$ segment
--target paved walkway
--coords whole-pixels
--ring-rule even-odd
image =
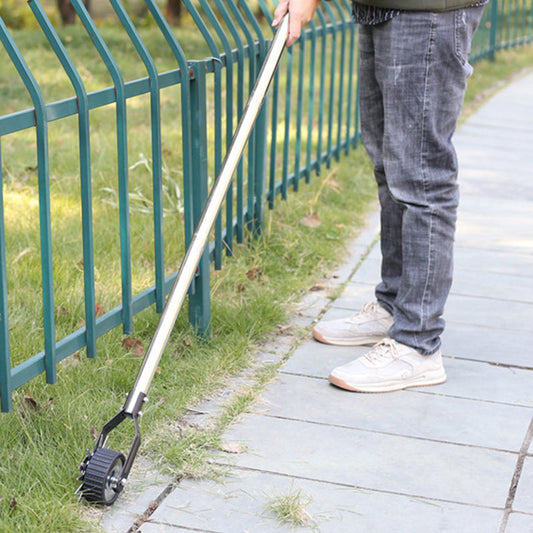
[[[186,480],[173,488],[165,478],[133,471],[130,484],[112,509],[105,512],[101,524],[108,533],[138,531],[131,525],[150,507],[155,510],[139,530],[145,533],[192,531],[224,533],[294,531],[306,530],[278,524],[267,506],[273,497],[299,493],[303,500],[312,500],[307,507],[315,532],[432,533],[533,533],[533,251],[533,73],[504,89],[460,127],[455,139],[461,163],[462,201],[457,235],[455,281],[446,311],[447,329],[442,344],[449,381],[440,386],[373,395],[347,393],[327,384],[329,370],[363,353],[365,348],[331,347],[309,340],[300,345],[254,407],[226,432],[225,442],[245,444],[246,453],[220,455],[219,462],[233,465],[222,482]],[[372,296],[379,270],[378,224],[375,214],[352,249],[352,255],[331,279],[327,290],[309,293],[296,322],[307,326],[319,317],[336,318],[359,309]],[[288,348],[283,338],[263,353],[263,357],[282,357]],[[346,283],[344,291],[334,302],[327,298],[330,289]]]

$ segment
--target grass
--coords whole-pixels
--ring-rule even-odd
[[[268,510],[274,514],[280,524],[286,524],[293,527],[308,527],[312,529],[316,529],[316,523],[312,516],[307,510],[307,506],[312,502],[312,498],[304,495],[301,490],[293,490],[292,487],[287,494],[280,494],[271,496],[267,506]]]
[[[222,411],[212,427],[204,430],[176,425],[188,408],[226,384],[229,379],[251,365],[254,353],[288,321],[292,307],[304,293],[332,269],[376,199],[369,161],[360,149],[324,172],[322,179],[314,179],[267,214],[264,233],[258,239],[236,247],[234,256],[212,278],[212,337],[201,342],[192,333],[183,312],[180,316],[150,391],[150,401],[141,424],[145,441],[140,453],[149,455],[178,477],[212,475],[206,459],[219,444],[222,430],[249,406],[257,392],[275,374],[276,365],[258,369],[254,376],[256,384],[238,394]],[[98,531],[98,513],[74,497],[76,469],[100,427],[119,410],[140,366],[141,356],[122,347],[123,335],[116,329],[99,340],[99,358],[88,360],[81,352],[66,359],[60,366],[57,386],[47,385],[41,375],[14,394],[15,411],[0,418],[0,533],[46,531],[51,533]],[[37,218],[35,165],[31,134],[2,139],[10,292],[16,291],[16,300],[10,302],[10,318],[14,339],[14,363],[37,351],[41,344],[39,285],[40,270],[38,237],[34,229]],[[75,170],[76,148],[69,133],[74,125],[55,123],[51,125],[51,141],[64,148],[55,153],[52,168],[54,246],[62,260],[54,265],[58,282],[58,335],[70,331],[82,321],[78,184]],[[118,293],[116,275],[120,260],[113,255],[118,235],[113,196],[105,191],[114,179],[115,160],[105,149],[115,134],[107,125],[106,108],[94,113],[94,127],[103,130],[92,146],[95,166],[94,188],[101,196],[95,207],[97,247],[97,300],[107,309],[117,304]],[[480,62],[470,83],[466,112],[478,105],[495,85],[533,62],[532,46],[502,53],[496,63]],[[59,74],[37,31],[17,33],[31,64],[36,67],[46,89],[46,101],[71,96],[56,79]],[[149,246],[151,229],[150,217],[140,209],[135,214],[135,247],[133,253],[137,287],[150,282],[152,254]],[[131,161],[141,173],[146,166],[141,155],[145,142],[146,111],[140,105],[131,109],[130,123],[135,141],[131,147]],[[24,90],[16,87],[14,73],[4,72],[0,80],[5,113],[29,107]],[[159,318],[152,308],[134,317],[135,338],[147,347]],[[140,75],[127,47],[122,51],[121,39],[111,28],[107,35],[130,79]],[[110,436],[112,449],[127,450],[134,435],[128,420]],[[91,90],[110,84],[105,74],[83,71]],[[165,148],[168,168],[181,168],[180,156],[170,139]],[[169,269],[175,269],[182,252],[169,238],[167,253]],[[83,39],[75,29],[66,29],[65,37],[70,46],[85,50]],[[180,219],[165,218],[167,234],[182,232]],[[310,215],[320,224],[313,228],[301,222]],[[141,204],[148,193],[141,188],[135,191]]]

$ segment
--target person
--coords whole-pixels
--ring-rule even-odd
[[[452,138],[463,101],[467,79],[473,72],[468,60],[472,38],[480,22],[485,1],[465,0],[359,0],[353,3],[354,21],[359,24],[359,85],[362,140],[373,164],[380,205],[381,239],[381,280],[375,290],[376,301],[367,303],[358,314],[342,319],[322,321],[315,326],[312,334],[318,341],[338,345],[374,345],[365,355],[334,369],[328,378],[331,383],[345,390],[363,392],[383,392],[443,383],[446,379],[441,352],[441,335],[444,329],[443,311],[452,282],[454,234],[459,197],[457,179],[458,166]],[[273,26],[278,25],[285,14],[289,13],[289,33],[287,44],[293,44],[300,36],[304,25],[311,20],[319,4],[316,0],[281,0],[274,13]]]

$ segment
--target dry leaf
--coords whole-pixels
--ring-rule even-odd
[[[95,304],[95,311],[96,317],[98,317],[103,316],[106,312],[103,306],[97,302]]]
[[[300,220],[301,224],[305,225],[305,226],[313,228],[321,225],[321,221],[317,214],[313,214],[304,217]]]
[[[326,286],[322,284],[316,284],[312,286],[310,290],[313,291],[318,291],[325,290],[326,288]]]
[[[98,438],[99,434],[99,433],[98,429],[96,425],[92,425],[94,426],[91,426],[91,433],[95,441]]]
[[[257,267],[255,267],[251,269],[246,273],[246,277],[251,280],[254,280],[260,278],[262,275],[262,271]]]
[[[60,305],[59,304],[56,308],[57,315],[60,316],[65,317],[69,316],[69,312],[68,311],[64,306]]]
[[[133,354],[142,356],[144,353],[144,346],[142,342],[138,339],[132,337],[128,337],[122,340],[122,344],[123,348],[128,352]]]
[[[25,396],[24,394],[23,401],[23,407],[27,407],[31,410],[38,412],[40,408],[37,402],[33,396],[32,395],[30,391],[29,390]]]
[[[331,179],[327,181],[327,187],[333,190],[338,192],[343,190],[343,186],[340,183],[333,179]]]
[[[17,501],[15,497],[11,498],[10,507],[12,510],[16,510],[17,508]]]
[[[246,452],[248,448],[243,444],[235,442],[229,442],[225,443],[222,443],[219,448],[223,451],[227,453],[236,454],[241,454]]]

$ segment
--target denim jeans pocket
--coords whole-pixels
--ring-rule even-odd
[[[471,44],[472,38],[479,24],[484,7],[471,7],[459,9],[454,11],[454,47],[456,57],[460,63],[467,71],[467,76],[471,76],[473,69],[468,61],[471,49]]]

